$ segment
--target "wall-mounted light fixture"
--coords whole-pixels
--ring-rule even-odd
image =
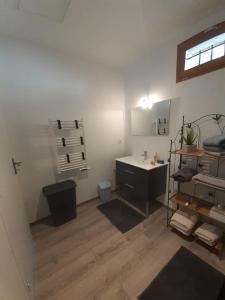
[[[151,94],[150,93],[149,98],[152,103],[155,103],[163,100],[160,99],[160,96],[157,94],[155,92],[154,94]]]
[[[159,102],[160,100],[160,96],[159,98],[158,94],[150,94],[149,96],[145,96],[141,98],[138,102],[137,107],[139,107],[143,109],[151,109],[154,103]]]
[[[141,98],[138,103],[137,106],[138,107],[142,108],[143,109],[151,109],[153,104],[151,100],[148,96],[144,96],[146,97]]]

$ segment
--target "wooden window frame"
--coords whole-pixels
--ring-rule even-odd
[[[184,70],[185,62],[185,54],[187,50],[201,43],[222,33],[225,33],[225,21],[224,21],[209,28],[201,32],[185,41],[178,45],[177,50],[177,60],[176,81],[177,83],[194,77],[199,76],[218,69],[225,67],[225,56],[215,59],[187,70]]]

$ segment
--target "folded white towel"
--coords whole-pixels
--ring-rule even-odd
[[[225,216],[225,209],[224,208],[220,208],[216,206],[213,206],[211,209],[211,210],[216,212],[221,215]]]
[[[192,231],[198,220],[198,218],[196,215],[192,215],[186,212],[179,210],[172,216],[170,223],[171,226],[179,230],[186,235],[190,235]]]
[[[172,216],[171,221],[172,222],[174,222],[180,224],[185,228],[183,229],[189,230],[197,223],[198,219],[199,218],[195,215],[190,214],[186,212],[179,210]]]
[[[223,223],[225,223],[225,211],[224,209],[220,209],[215,206],[213,206],[210,210],[209,216],[214,219],[219,221]]]
[[[198,174],[192,177],[192,180],[197,183],[202,183],[206,185],[214,187],[220,189],[224,189],[225,191],[225,179],[217,177],[215,177],[207,175],[200,173],[198,173]]]
[[[222,236],[222,234],[223,234],[221,230],[215,226],[210,224],[205,223],[199,227],[195,232],[195,235],[201,240],[207,244],[211,246],[214,246]]]
[[[188,231],[183,229],[180,225],[180,224],[171,223],[170,225],[174,228],[179,231],[186,236],[190,236],[192,232],[192,230],[188,230]]]

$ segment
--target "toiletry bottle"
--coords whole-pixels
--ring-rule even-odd
[[[154,157],[154,161],[156,164],[159,159],[159,157],[157,153],[155,153]]]

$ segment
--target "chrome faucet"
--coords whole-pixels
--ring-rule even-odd
[[[147,160],[148,156],[148,152],[147,151],[143,151],[145,152],[140,156],[143,156],[144,157],[144,161]]]

